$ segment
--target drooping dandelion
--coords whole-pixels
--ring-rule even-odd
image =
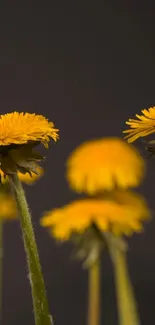
[[[105,190],[108,191],[115,189],[116,187],[120,188],[125,189],[129,187],[135,187],[139,185],[142,180],[144,175],[144,171],[145,167],[143,159],[135,148],[128,144],[123,140],[119,138],[106,138],[85,142],[75,149],[68,159],[67,164],[67,178],[68,182],[73,189],[78,192],[85,192],[91,195],[96,194]]]
[[[54,124],[41,115],[14,112],[0,116],[0,165],[1,173],[4,177],[8,177],[17,204],[20,221],[27,259],[32,295],[35,320],[35,325],[51,325],[51,321],[42,273],[34,234],[32,226],[31,218],[24,192],[19,177],[19,173],[24,175],[28,173],[33,177],[33,173],[38,174],[38,163],[42,160],[42,156],[34,149],[37,145],[42,143],[48,149],[48,143],[52,138],[55,142],[58,138],[58,129],[55,129]]]

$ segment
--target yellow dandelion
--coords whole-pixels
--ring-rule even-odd
[[[58,139],[58,129],[55,129],[54,124],[41,115],[32,114],[28,113],[22,113],[14,112],[0,116],[0,167],[4,174],[7,175],[19,172],[25,174],[27,171],[32,173],[36,171],[36,166],[35,162],[38,162],[44,158],[37,152],[33,150],[35,146],[41,143],[46,147],[48,147],[48,144],[51,138],[55,141]]]
[[[0,191],[0,220],[4,220],[2,221],[16,219],[18,215],[16,204],[16,203],[12,195],[11,194],[6,192]]]
[[[41,115],[26,113],[13,112],[0,116],[0,146],[7,146],[15,144],[21,145],[27,143],[31,141],[38,142],[42,142],[46,147],[51,137],[55,142],[58,137],[58,129],[54,129],[54,124]]]
[[[19,172],[23,174],[27,173],[36,173],[37,163],[44,158],[37,152],[33,148],[42,143],[47,148],[50,140],[52,139],[56,141],[58,137],[58,129],[55,129],[54,124],[50,122],[43,116],[34,114],[14,112],[0,116],[0,168],[5,177],[8,176],[13,195],[18,208],[22,233],[29,271],[31,278],[30,284],[31,284],[32,297],[35,321],[36,323],[45,324],[50,324],[49,311],[45,288],[36,243],[30,213],[25,194],[18,176]],[[35,262],[33,261],[35,256]]]
[[[125,139],[128,139],[129,144],[130,143],[134,142],[138,138],[147,136],[153,133],[155,133],[155,107],[150,107],[152,108],[142,110],[143,115],[140,115],[136,114],[137,119],[130,119],[125,123],[130,126],[130,129],[124,130],[123,133],[126,134]]]
[[[142,230],[142,222],[150,218],[150,212],[148,207],[143,197],[139,195],[132,192],[117,191],[113,193],[113,196],[105,199],[89,199],[77,200],[61,208],[55,209],[46,213],[41,220],[41,225],[44,227],[49,227],[51,232],[57,239],[62,240],[68,240],[73,232],[77,232],[78,233],[82,233],[89,227],[94,223],[100,230],[106,232],[112,231],[114,234],[119,235],[123,234],[128,235],[134,232],[138,232]]]
[[[67,162],[67,178],[69,183],[72,188],[78,192],[86,192],[91,195],[104,190],[111,190],[116,187],[120,187],[124,189],[128,187],[136,187],[143,180],[145,166],[144,161],[136,149],[124,141],[123,139],[110,137],[112,138],[105,138],[87,142],[81,145],[72,153]]]

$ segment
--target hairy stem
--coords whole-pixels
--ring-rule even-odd
[[[33,306],[35,321],[35,325],[51,325],[51,317],[49,313],[48,307],[48,303],[46,295],[45,287],[40,264],[35,237],[32,225],[31,217],[26,199],[25,194],[20,181],[17,175],[15,174],[9,176],[10,181],[17,204],[19,211],[20,221],[22,233],[27,260],[29,274],[29,278],[31,287]]]

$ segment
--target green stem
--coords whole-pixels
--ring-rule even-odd
[[[127,263],[126,258],[126,254],[125,250],[124,250],[119,247],[115,246],[115,242],[111,246],[110,250],[113,263],[114,267],[115,280],[116,286],[116,290],[117,302],[118,310],[119,324],[122,325],[140,325],[140,322],[138,314],[137,309],[136,303],[133,290],[128,271]]]
[[[3,291],[3,221],[1,217],[0,220],[0,319],[2,322],[2,307]]]
[[[22,233],[27,259],[28,269],[32,295],[35,320],[35,325],[51,325],[51,317],[49,313],[48,307],[48,303],[46,295],[45,287],[40,264],[38,252],[33,229],[32,224],[31,217],[23,188],[22,187],[21,183],[16,174],[9,176],[10,181],[14,194],[17,204],[19,211],[20,221]]]
[[[100,323],[100,264],[99,257],[89,268],[88,273],[89,282],[88,295],[88,325],[99,325]]]

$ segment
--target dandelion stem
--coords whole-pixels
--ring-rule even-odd
[[[14,174],[9,176],[10,181],[14,194],[17,204],[19,211],[20,221],[22,233],[25,249],[27,260],[29,275],[32,295],[35,323],[37,325],[51,325],[51,319],[49,313],[48,307],[48,303],[46,295],[45,287],[40,264],[35,237],[32,225],[31,217],[26,199],[25,194],[20,181],[17,176],[18,175]]]
[[[2,322],[2,308],[3,292],[3,221],[1,217],[0,220],[0,319]]]
[[[118,310],[119,324],[122,325],[140,325],[140,322],[138,314],[137,309],[136,303],[133,290],[128,271],[127,263],[126,258],[126,254],[125,250],[121,249],[121,248],[114,245],[115,244],[114,242],[111,246],[110,250],[113,263],[114,267],[115,280],[116,286],[116,293]]]
[[[88,275],[89,279],[88,298],[88,325],[99,325],[100,323],[100,262],[99,257],[89,268],[89,273]]]

